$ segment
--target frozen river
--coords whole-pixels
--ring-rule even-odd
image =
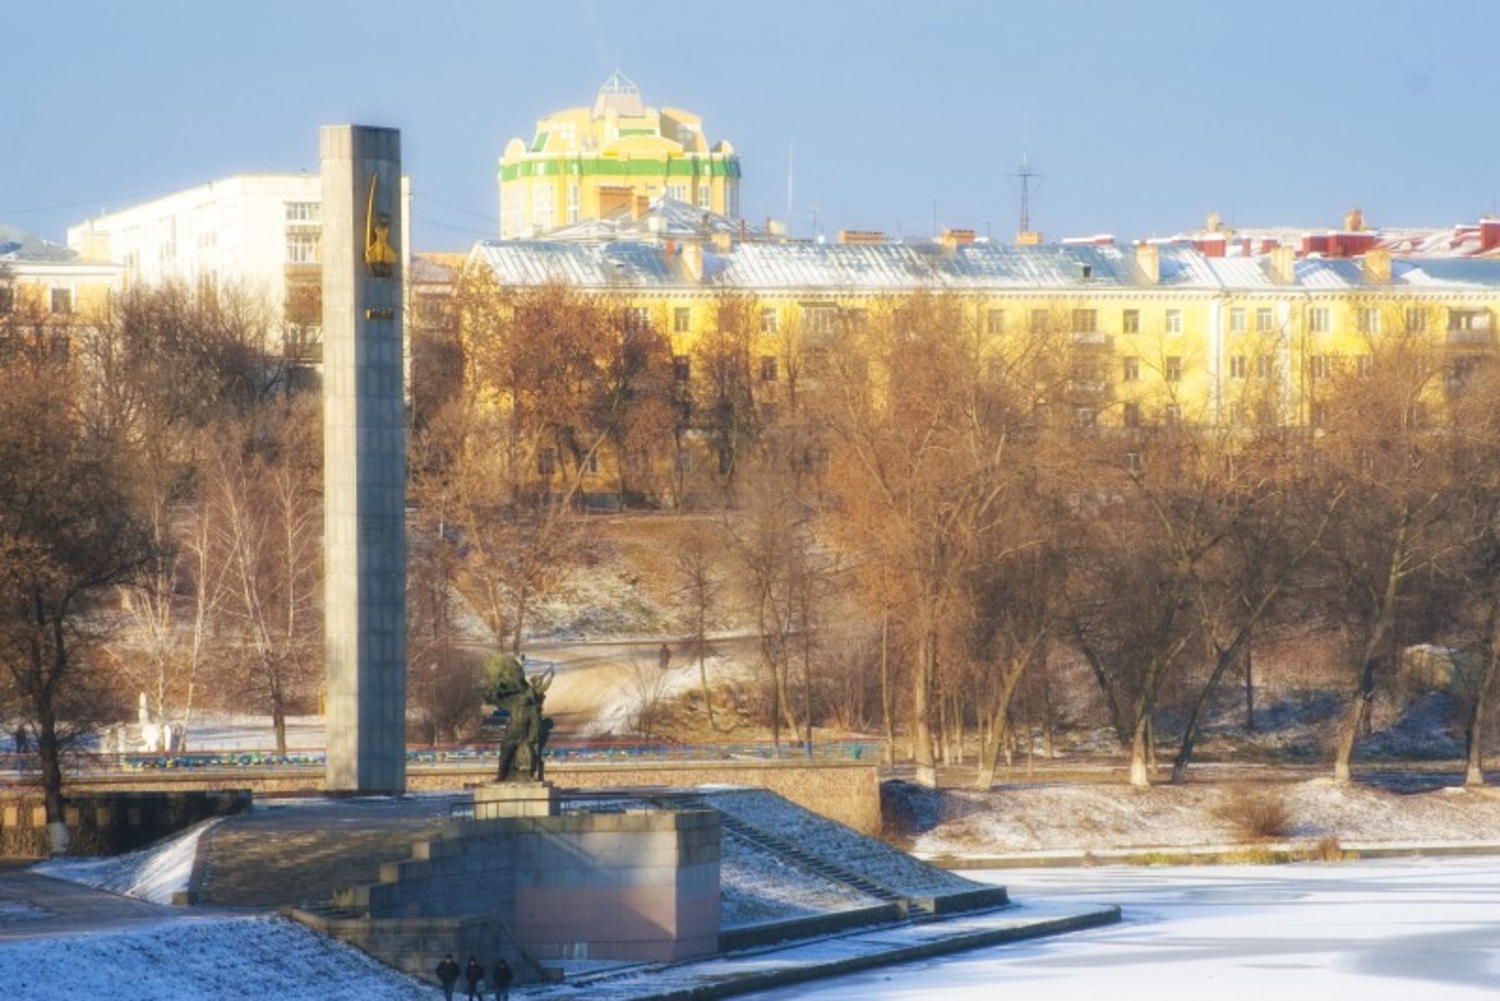
[[[1056,1001],[1073,998],[1298,1001],[1302,999],[1434,1001],[1500,997],[1500,858],[1449,858],[1285,866],[1012,870],[965,874],[1009,886],[1013,899],[1046,898],[1118,903],[1124,911],[1122,924],[1093,931],[986,950],[761,994],[760,998],[830,1001],[837,999],[1023,998]]]

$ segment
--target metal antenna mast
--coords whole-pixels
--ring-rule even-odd
[[[1017,173],[1010,176],[1020,180],[1020,211],[1019,228],[1016,239],[1019,245],[1034,245],[1041,243],[1042,235],[1032,230],[1030,214],[1030,187],[1032,178],[1041,179],[1041,175],[1036,174],[1031,168],[1029,153],[1029,122],[1023,132],[1023,146],[1020,169]]]

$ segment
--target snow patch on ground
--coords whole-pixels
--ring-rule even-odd
[[[34,870],[45,875],[160,904],[171,904],[174,893],[188,889],[199,839],[223,819],[215,818],[200,823],[184,833],[157,846],[115,857],[76,859],[71,858],[45,861],[34,866]]]
[[[331,997],[378,1001],[410,1001],[435,997],[436,989],[399,974],[362,953],[287,920],[267,917],[174,917],[156,925],[99,933],[6,942],[0,953],[0,975],[6,997],[18,1000],[72,997],[106,997],[113,1001],[160,1001],[165,998],[199,999],[252,998],[285,1001],[321,1001]]]
[[[922,809],[940,818],[913,834],[911,849],[920,856],[989,855],[1051,851],[1084,851],[1221,846],[1243,843],[1247,838],[1226,815],[1225,804],[1239,792],[1233,784],[1136,787],[1118,784],[1077,784],[1004,786],[988,791],[950,790],[918,798]],[[1285,839],[1313,841],[1331,837],[1342,843],[1411,842],[1457,843],[1496,840],[1500,827],[1500,799],[1485,791],[1454,788],[1401,795],[1359,784],[1340,785],[1326,779],[1257,785],[1254,794],[1279,798],[1290,819]]]

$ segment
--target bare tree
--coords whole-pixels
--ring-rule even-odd
[[[308,401],[291,401],[222,445],[207,484],[216,558],[224,567],[224,613],[234,645],[227,650],[240,663],[239,683],[272,717],[277,754],[285,754],[287,716],[310,698],[321,669],[321,552],[322,508],[307,459],[318,455],[316,415]]]
[[[712,653],[710,625],[719,607],[725,583],[721,576],[720,547],[717,534],[700,524],[688,531],[673,556],[673,571],[676,585],[672,593],[679,621],[699,670],[700,689],[710,728],[718,728],[714,718],[713,698],[707,672],[707,659]]]
[[[1342,489],[1351,493],[1319,541],[1315,595],[1323,599],[1323,614],[1340,628],[1351,684],[1345,717],[1336,737],[1334,779],[1349,782],[1352,756],[1383,670],[1394,669],[1401,647],[1430,637],[1433,625],[1416,612],[1421,598],[1420,579],[1432,570],[1435,556],[1450,543],[1448,532],[1453,503],[1459,497],[1450,450],[1452,435],[1434,433],[1434,424],[1442,419],[1441,372],[1424,332],[1391,330],[1369,340],[1369,362],[1343,366],[1311,357],[1312,417],[1321,435],[1316,446],[1320,481],[1308,481],[1309,490],[1319,486],[1325,496]]]
[[[46,813],[56,851],[64,849],[63,808],[64,752],[73,738],[92,729],[113,710],[107,676],[97,670],[98,643],[112,623],[100,613],[102,599],[150,568],[150,533],[132,508],[117,462],[118,444],[78,419],[77,388],[66,349],[68,335],[38,316],[25,328],[11,315],[0,332],[0,374],[8,389],[0,395],[0,664],[8,688],[35,733]]]

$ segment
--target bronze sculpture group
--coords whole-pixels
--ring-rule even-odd
[[[509,713],[509,722],[501,741],[497,780],[501,782],[542,781],[544,777],[543,753],[554,722],[542,712],[546,692],[555,676],[552,668],[527,677],[523,657],[506,654],[490,658],[486,663],[487,680],[484,694],[486,702]]]

